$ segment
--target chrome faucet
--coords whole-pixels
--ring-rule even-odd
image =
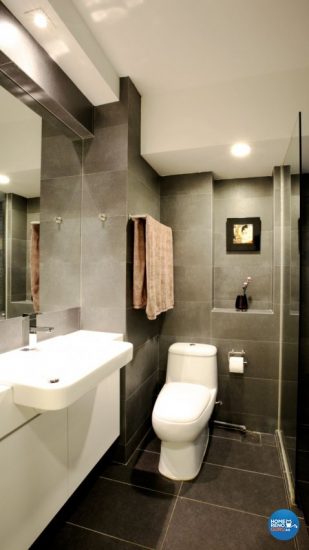
[[[54,329],[54,327],[41,326],[37,326],[37,314],[35,313],[30,313],[32,314],[28,315],[29,319],[29,349],[33,349],[36,347],[37,341],[37,333],[40,332],[52,332]]]

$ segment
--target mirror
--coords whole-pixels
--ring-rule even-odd
[[[0,310],[2,317],[13,317],[34,311],[48,311],[80,306],[80,230],[82,145],[80,139],[74,140],[70,139],[59,121],[46,120],[33,111],[4,88],[0,86],[0,118],[1,132],[0,165]]]

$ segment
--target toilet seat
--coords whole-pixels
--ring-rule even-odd
[[[197,421],[203,414],[211,398],[211,391],[204,385],[179,382],[172,382],[164,385],[157,399],[153,412],[154,417],[159,421],[166,423],[178,424],[191,423]]]

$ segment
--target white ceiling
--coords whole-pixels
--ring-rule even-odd
[[[94,104],[117,100],[117,75],[131,77],[142,96],[142,137],[141,150],[145,159],[162,175],[203,171],[213,171],[217,179],[269,175],[274,165],[282,164],[298,111],[304,111],[305,132],[309,93],[309,0],[65,0],[4,0],[6,4]],[[50,17],[52,24],[47,33],[34,28],[27,10],[42,7]],[[229,153],[230,144],[245,139],[252,147],[252,154],[245,159],[233,159]]]

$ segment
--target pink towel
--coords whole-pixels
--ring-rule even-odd
[[[154,320],[161,313],[174,307],[173,268],[173,256],[172,229],[158,222],[150,216],[146,216],[146,224],[144,219],[138,218],[134,219],[134,252],[133,275],[133,307],[137,310],[146,306],[146,314],[149,320]]]
[[[39,271],[40,249],[40,228],[39,224],[33,224],[32,227],[31,239],[30,260],[30,266],[31,288],[31,292],[34,312],[39,312],[40,308],[39,301],[39,283],[40,275]]]

